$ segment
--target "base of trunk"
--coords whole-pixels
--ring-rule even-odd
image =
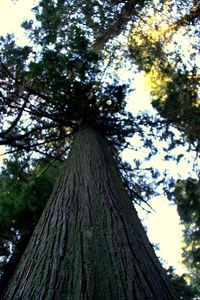
[[[29,244],[15,274],[3,299],[9,300],[14,299],[40,299],[77,300],[82,299],[97,300],[154,299],[161,300],[174,299],[169,287],[163,270],[154,253],[135,210],[124,188],[111,152],[104,139],[98,132],[87,126],[83,126],[77,133],[68,159],[62,171],[58,181],[36,228]]]

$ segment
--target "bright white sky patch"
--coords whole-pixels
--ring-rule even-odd
[[[136,75],[134,80],[132,84],[131,83],[131,88],[135,89],[135,91],[131,93],[128,97],[127,102],[127,110],[133,113],[134,114],[145,109],[151,111],[152,111],[152,106],[150,100],[150,90],[145,87],[145,83],[144,74],[145,73],[141,72]]]
[[[155,244],[159,243],[159,250],[156,251],[157,255],[162,258],[164,262],[164,266],[174,266],[179,274],[184,273],[184,268],[181,264],[181,254],[182,228],[179,224],[180,221],[175,206],[169,205],[169,201],[163,198],[156,197],[150,201],[150,205],[152,206],[155,211],[150,214],[145,213],[144,210],[137,209],[140,217],[143,221],[143,225],[147,226],[148,232],[148,236],[151,242],[155,243]]]
[[[15,3],[11,0],[0,0],[0,34],[5,36],[8,33],[14,33],[19,44],[22,45],[27,42],[26,41],[24,31],[24,29],[20,27],[21,23],[27,19],[31,19],[34,15],[31,11],[31,9],[33,6],[34,1],[32,0],[19,0]]]

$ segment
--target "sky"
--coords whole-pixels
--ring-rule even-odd
[[[180,264],[181,258],[181,247],[182,239],[180,222],[175,206],[169,205],[169,201],[161,197],[156,197],[151,201],[151,205],[155,211],[148,215],[142,210],[138,210],[140,218],[144,219],[143,223],[148,229],[148,235],[151,242],[160,244],[160,251],[157,253],[169,266],[172,265],[176,268],[178,273],[181,274],[184,270]],[[34,17],[29,8],[33,7],[33,0],[18,0],[15,5],[12,0],[0,0],[0,35],[4,35],[9,32],[10,33],[14,32],[19,44],[27,44],[24,35],[24,31],[19,25],[26,19]],[[144,75],[141,73],[136,76],[132,86],[137,90],[130,94],[127,106],[127,110],[140,110],[144,107],[150,111],[152,110],[150,102],[149,92],[145,86],[145,82]],[[171,166],[169,166],[176,179],[178,173],[185,171],[184,177],[187,177],[187,168],[178,167],[174,161]],[[154,163],[160,167],[165,167],[162,158],[156,157]],[[125,158],[130,160],[133,159],[132,154],[127,151],[124,155]],[[129,75],[122,70],[121,77],[125,79]]]

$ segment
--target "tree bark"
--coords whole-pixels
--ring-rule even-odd
[[[40,219],[26,250],[3,298],[7,300],[15,299],[32,300],[54,299],[59,300],[78,300],[84,299],[93,300],[157,299],[162,300],[174,298],[163,270],[155,255],[131,201],[124,188],[116,164],[104,137],[94,129],[84,124],[77,132],[67,161],[62,171],[52,194]]]

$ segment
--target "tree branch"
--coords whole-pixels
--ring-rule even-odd
[[[130,0],[126,2],[126,3],[122,8],[120,13],[115,17],[114,16],[114,21],[111,23],[109,28],[105,31],[103,35],[98,38],[97,39],[93,46],[95,48],[94,49],[98,50],[102,48],[103,46],[107,41],[120,33],[123,27],[127,22],[129,17],[135,13],[135,9],[136,5],[141,4],[142,4],[146,1],[142,0]]]

